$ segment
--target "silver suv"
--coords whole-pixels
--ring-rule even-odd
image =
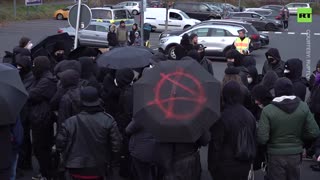
[[[190,35],[194,33],[198,35],[198,43],[203,44],[206,48],[206,56],[215,57],[224,57],[226,51],[230,49],[233,43],[238,36],[238,30],[243,29],[243,27],[236,25],[207,25],[203,24],[205,25],[196,26],[180,34],[180,35],[164,37],[165,38],[160,39],[160,43],[159,45],[161,50],[165,51],[169,56],[169,58],[173,59],[177,58],[174,52],[175,47],[179,44],[182,38],[183,34],[188,33],[186,34]]]
[[[127,1],[119,3],[112,7],[119,7],[117,8],[121,7],[128,10],[131,14],[136,15],[138,15],[140,12],[140,2],[136,1]]]

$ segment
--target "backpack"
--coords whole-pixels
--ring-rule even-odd
[[[243,127],[239,132],[237,139],[237,143],[235,151],[235,158],[240,161],[251,161],[255,158],[256,152],[256,144],[254,135],[251,131],[249,127]]]

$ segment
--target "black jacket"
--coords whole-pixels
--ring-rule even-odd
[[[56,145],[58,151],[62,152],[65,160],[65,167],[70,168],[92,168],[103,169],[98,172],[101,174],[105,168],[106,163],[110,163],[112,155],[112,153],[116,153],[120,151],[121,145],[121,136],[118,130],[116,123],[110,115],[103,113],[100,109],[95,111],[89,112],[83,111],[77,115],[77,116],[73,116],[65,121],[62,125],[62,127],[57,134]]]
[[[251,76],[253,81],[250,83],[248,81],[248,88],[250,92],[256,84],[257,85],[259,83],[258,78],[258,72],[256,67],[254,66],[250,66],[248,67],[247,67],[249,75]]]
[[[269,92],[270,92],[272,96],[275,96],[274,87],[276,80],[279,78],[277,74],[275,73],[277,72],[271,71],[270,71],[266,73],[263,78],[261,82],[262,85],[266,87]]]
[[[51,114],[50,101],[51,99],[54,95],[56,91],[57,86],[56,85],[56,80],[51,73],[52,72],[47,71],[42,74],[41,78],[35,80],[30,88],[29,92],[29,96],[28,103],[30,103],[31,109],[29,116],[30,115],[29,119],[31,120],[31,125],[35,128],[42,128],[43,126],[50,125],[52,124],[51,119]]]
[[[237,138],[241,129],[245,126],[248,126],[251,130],[254,135],[256,128],[256,121],[254,116],[243,106],[239,104],[234,105],[227,105],[221,115],[220,119],[212,126],[211,131],[211,141],[209,145],[208,154],[208,166],[209,170],[215,177],[219,177],[223,179],[223,175],[218,170],[222,168],[240,168],[243,166],[248,166],[251,162],[241,162],[235,159],[235,151],[237,143]]]
[[[309,90],[311,91],[315,83],[315,79],[317,71],[319,74],[320,72],[319,73],[316,69],[315,72],[314,70],[310,77],[309,84],[308,82],[309,86]],[[320,59],[317,63],[317,64],[316,68],[320,68]]]
[[[294,95],[298,96],[302,101],[305,101],[306,92],[307,88],[307,80],[304,78],[302,76],[303,67],[302,62],[300,59],[289,59],[285,64],[285,69],[289,70],[290,71],[289,73],[285,73],[285,76],[291,80],[293,84],[294,90]]]
[[[133,43],[135,42],[136,36],[135,38],[135,33],[138,32],[140,37],[141,35],[141,34],[139,30],[138,29],[136,30],[131,30],[129,33],[129,38],[130,42],[129,45],[133,45]]]
[[[108,74],[107,74],[103,82],[103,88],[101,93],[101,97],[104,102],[106,112],[110,114],[115,118],[119,108],[118,105],[119,99],[121,91],[118,87],[116,87],[114,82],[114,78],[112,75]]]
[[[87,57],[82,57],[78,59],[81,65],[81,79],[87,81],[87,86],[91,86],[96,88],[99,92],[101,90],[101,86],[98,81],[95,75],[95,64],[91,58]]]
[[[278,77],[283,77],[284,75],[284,61],[282,61],[278,50],[275,48],[271,48],[265,53],[266,57],[271,56],[276,60],[277,60],[277,62],[276,64],[272,64],[268,62],[268,60],[265,61],[262,71],[263,76],[264,75],[269,71],[275,71],[277,73]]]
[[[316,150],[315,154],[317,158],[318,157],[320,156],[320,136],[319,136],[316,141],[315,144],[315,152]]]
[[[143,162],[147,162],[150,163],[155,162],[155,157],[154,159],[155,153],[156,141],[152,134],[147,131],[139,124],[137,124],[133,119],[133,122],[132,120],[128,126],[127,125],[126,132],[129,136],[130,134],[129,149],[130,155],[138,159]]]
[[[28,51],[28,49],[17,46],[17,48],[16,46],[13,50],[13,53],[16,55],[20,54],[21,55],[27,56],[31,56],[31,53],[29,49]]]
[[[192,50],[193,48],[194,50],[194,46],[192,44],[188,44],[180,45],[180,44],[176,46],[174,51],[176,56],[176,60],[180,60],[184,57],[187,56],[188,52]]]
[[[117,46],[118,45],[117,34],[114,32],[109,32],[107,36],[108,44],[110,46]]]

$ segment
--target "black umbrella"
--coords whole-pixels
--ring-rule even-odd
[[[143,48],[139,48],[130,46],[128,47],[116,48],[99,56],[97,60],[98,65],[101,67],[106,67],[110,69],[114,69],[133,68],[137,68],[144,67],[149,65],[153,62],[151,58],[152,58],[153,54],[147,50]]]
[[[206,130],[217,120],[220,115],[220,83],[197,62],[193,60],[171,61],[170,60],[161,62],[154,67],[145,71],[141,79],[134,84],[134,119],[152,133],[156,139],[162,142],[195,142],[202,134]]]
[[[18,70],[14,67],[8,64],[2,64],[1,62],[0,67],[0,117],[1,115],[0,122],[0,126],[2,125],[6,125],[15,123],[18,116],[28,97],[28,94],[20,78]]]
[[[77,59],[81,57],[87,56],[88,57],[95,57],[101,54],[101,52],[98,48],[94,48],[83,46],[81,46],[77,48],[70,52],[70,53],[68,57],[68,59]]]
[[[65,50],[65,54],[68,55],[73,48],[74,44],[74,40],[66,33],[60,33],[62,34],[58,34],[46,37],[31,49],[31,54],[33,58],[35,58],[39,56],[50,56],[51,52],[52,54],[53,52],[54,47],[57,42],[62,41],[64,42]]]

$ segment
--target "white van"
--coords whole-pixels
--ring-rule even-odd
[[[200,23],[201,21],[194,19],[192,19],[186,14],[183,11],[175,9],[169,9],[168,14],[168,30],[172,31],[173,30],[182,30],[189,27],[194,25]],[[144,16],[144,22],[152,25],[154,30],[160,32],[165,30],[166,18],[166,8],[146,8],[146,10]]]

